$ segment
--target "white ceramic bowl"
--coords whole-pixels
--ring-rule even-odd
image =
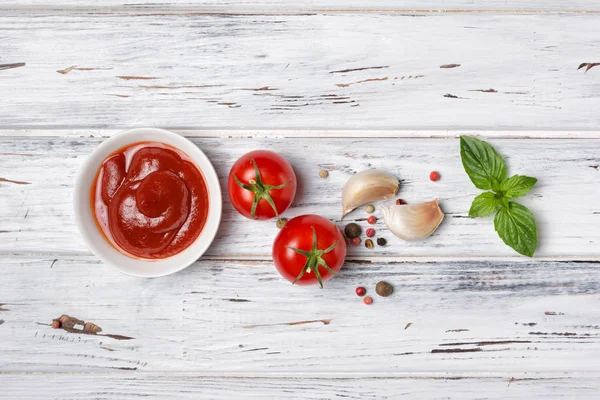
[[[185,268],[194,262],[205,253],[215,237],[221,220],[222,206],[221,190],[217,174],[213,166],[207,157],[197,146],[187,139],[177,134],[165,130],[152,128],[140,128],[126,131],[118,134],[106,140],[98,146],[84,163],[77,178],[75,190],[74,207],[77,226],[86,244],[95,255],[106,264],[111,266],[124,273],[135,276],[144,277],[157,277],[177,272]],[[133,143],[151,141],[164,143],[172,146],[187,154],[196,164],[204,176],[209,193],[209,211],[208,218],[201,233],[192,245],[181,252],[169,258],[154,260],[139,259],[130,257],[120,252],[109,243],[97,227],[91,206],[91,186],[99,169],[106,158],[112,153]]]

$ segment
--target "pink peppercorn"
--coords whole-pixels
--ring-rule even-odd
[[[432,171],[430,174],[430,180],[436,182],[434,181],[438,181],[440,179],[440,175],[439,172],[435,171]]]
[[[366,289],[363,287],[357,287],[356,290],[355,289],[357,295],[361,297],[365,295],[366,293]]]
[[[365,296],[363,299],[364,304],[369,305],[373,303],[373,301],[372,297],[368,296]]]
[[[378,219],[374,216],[369,216],[367,220],[368,223],[371,224],[375,224],[377,220]]]
[[[368,228],[366,231],[366,236],[369,237],[369,238],[374,236],[375,234],[375,230],[372,228]]]
[[[361,239],[358,237],[353,238],[349,239],[350,244],[354,246],[356,246],[360,245]]]

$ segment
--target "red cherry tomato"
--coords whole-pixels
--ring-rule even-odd
[[[247,153],[236,161],[230,171],[228,181],[228,190],[231,203],[240,214],[250,219],[270,219],[278,216],[290,207],[295,195],[297,186],[296,177],[291,165],[287,160],[278,154],[267,150],[258,150]]]
[[[281,229],[274,242],[272,253],[275,266],[280,274],[289,281],[302,285],[318,283],[323,287],[323,281],[330,279],[342,268],[346,255],[346,245],[343,235],[337,226],[327,219],[316,215],[302,215],[289,220],[285,226]]]

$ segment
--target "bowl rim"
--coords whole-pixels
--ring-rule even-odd
[[[222,191],[218,175],[213,165],[203,151],[190,140],[176,133],[158,128],[136,128],[117,133],[105,140],[91,152],[80,168],[76,180],[73,199],[76,224],[86,246],[104,263],[126,274],[139,277],[156,277],[168,275],[182,270],[191,265],[203,255],[213,242],[219,229],[222,213]],[[97,226],[91,205],[91,186],[102,163],[110,154],[124,147],[139,142],[160,142],[176,148],[187,155],[199,169],[205,179],[209,198],[209,213],[202,231],[193,243],[181,252],[167,258],[152,260],[131,257],[119,251],[108,242]]]

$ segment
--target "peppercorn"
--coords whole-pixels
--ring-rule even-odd
[[[59,320],[55,319],[56,320],[53,320],[51,325],[53,329],[59,329],[61,326],[61,322]]]
[[[370,216],[369,218],[368,216],[367,222],[370,224],[375,224],[377,220],[378,219],[374,216]]]
[[[405,205],[408,203],[403,199],[397,199],[396,201],[396,205]]]
[[[375,234],[375,230],[372,228],[368,228],[366,231],[366,236],[369,237],[373,237]]]
[[[324,170],[321,170],[319,173],[319,177],[323,178],[323,179],[327,178],[329,174],[328,175],[328,171]]]
[[[368,296],[365,296],[363,299],[364,304],[369,305],[373,303],[373,301],[372,297]]]
[[[288,221],[288,219],[286,218],[279,218],[276,223],[276,225],[278,229],[282,229]]]
[[[366,293],[366,289],[363,287],[357,287],[356,290],[355,289],[357,295],[361,297],[365,295]]]
[[[381,281],[376,284],[376,292],[379,296],[386,297],[390,296],[393,292],[393,286],[387,282],[383,281]]]
[[[351,238],[356,238],[360,236],[362,230],[360,226],[358,224],[354,223],[350,223],[345,226],[344,231],[346,237]]]
[[[350,244],[354,246],[358,246],[360,244],[361,240],[359,237],[355,237],[357,238],[352,238],[349,240]]]
[[[371,239],[367,239],[365,242],[365,246],[370,249],[373,248],[374,245],[372,240]]]
[[[387,243],[386,239],[382,237],[378,237],[380,238],[377,238],[377,244],[380,246],[385,246]]]
[[[368,205],[365,210],[367,213],[371,214],[373,213],[375,209],[373,205]]]
[[[430,180],[436,182],[434,181],[438,181],[440,179],[440,175],[439,172],[435,171],[432,171],[430,174]]]

